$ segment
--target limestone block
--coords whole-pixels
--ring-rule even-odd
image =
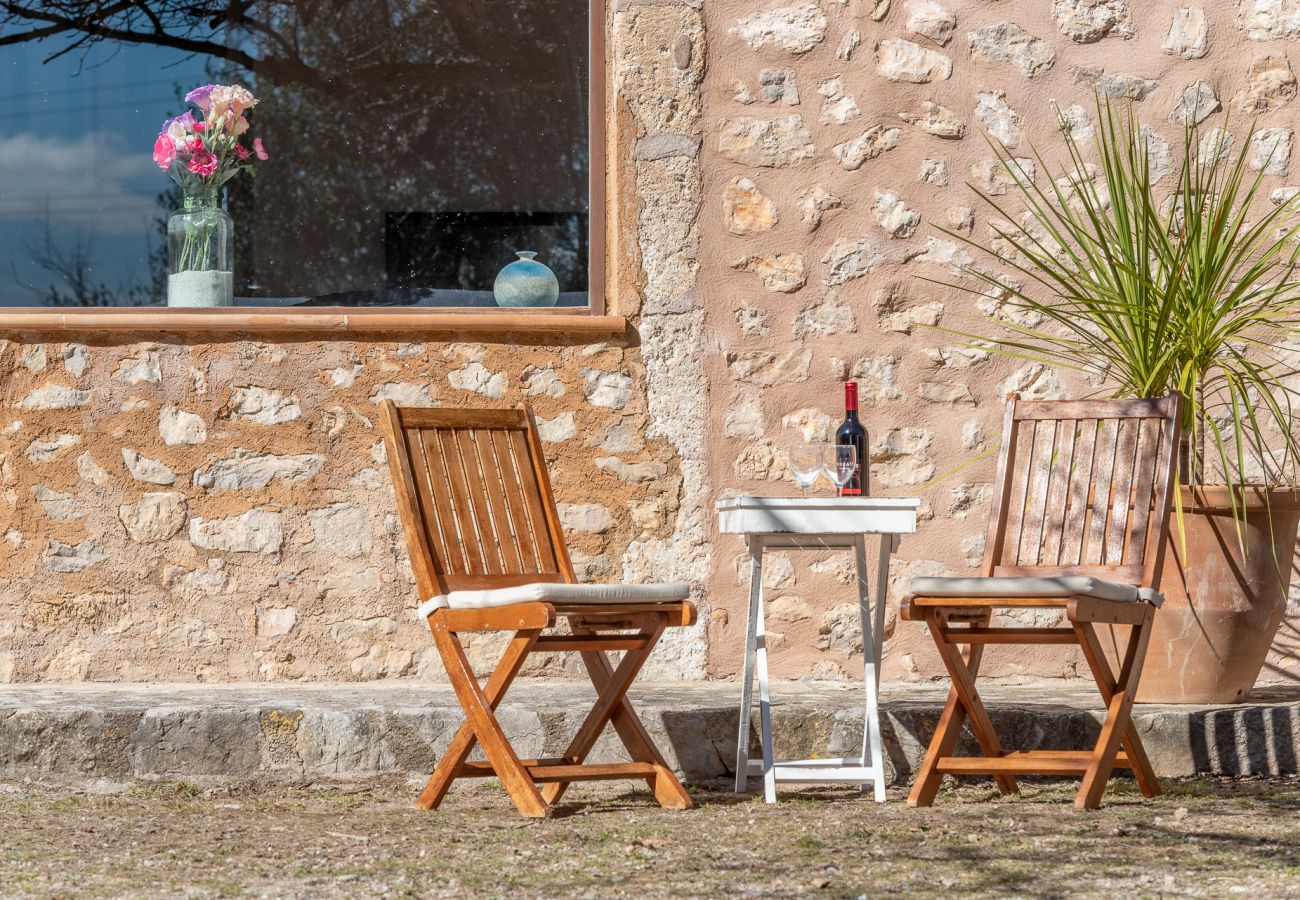
[[[746,177],[735,178],[725,189],[722,202],[724,222],[728,231],[736,235],[745,235],[761,233],[771,229],[779,220],[776,208],[771,199],[760,191],[755,183]]]
[[[99,486],[106,484],[111,478],[108,472],[98,465],[89,452],[85,452],[79,456],[76,462],[76,468],[79,478]]]
[[[314,477],[320,470],[324,462],[324,456],[316,454],[280,455],[259,453],[238,447],[230,457],[213,461],[207,466],[194,472],[193,477],[194,485],[211,491],[256,489],[266,487],[272,480],[281,480],[296,484],[304,482]]]
[[[43,485],[33,485],[32,490],[36,501],[50,518],[61,521],[68,521],[82,518],[85,514],[80,502],[70,494],[63,493]]]
[[[794,348],[778,353],[763,351],[733,351],[725,354],[731,376],[738,381],[766,387],[778,384],[805,381],[808,377],[812,353],[808,348]]]
[[[67,344],[59,354],[66,370],[76,378],[80,378],[91,363],[91,358],[89,350],[86,346],[79,344]]]
[[[1037,363],[1032,363],[1022,367],[1002,381],[999,385],[999,396],[1004,401],[1011,392],[1018,392],[1023,400],[1061,400],[1070,398],[1070,393],[1053,368]]]
[[[890,81],[919,84],[948,79],[952,73],[952,62],[949,57],[905,39],[889,38],[879,42],[876,47],[877,73]]]
[[[239,515],[209,520],[196,516],[190,520],[189,531],[190,540],[197,548],[214,551],[269,554],[278,552],[283,542],[282,514],[267,510],[251,509]]]
[[[756,393],[744,394],[728,412],[724,421],[724,434],[729,437],[737,437],[760,438],[765,432],[765,423],[760,396]]]
[[[897,146],[902,131],[896,128],[887,129],[878,124],[870,127],[859,136],[832,147],[832,153],[839,162],[842,168],[848,171],[856,171],[868,160],[874,159]]]
[[[763,101],[769,104],[781,103],[788,106],[794,106],[799,105],[800,99],[794,71],[788,68],[776,69],[765,69],[761,70],[759,75],[760,97]]]
[[[301,416],[301,410],[297,396],[287,395],[282,391],[255,386],[237,387],[222,412],[228,418],[244,420],[263,425],[275,425],[295,420]]]
[[[47,568],[52,572],[63,574],[78,573],[106,558],[98,540],[90,539],[84,540],[74,545],[67,545],[53,539],[47,539],[46,548],[43,554],[43,560]]]
[[[1148,79],[1134,74],[1106,73],[1103,68],[1096,66],[1085,66],[1078,69],[1075,74],[1076,82],[1085,86],[1097,93],[1113,100],[1141,101],[1159,86],[1159,81],[1152,79]]]
[[[801,289],[806,283],[807,277],[803,257],[799,253],[752,256],[742,258],[732,263],[732,268],[757,274],[764,288],[769,291],[779,293],[792,293]]]
[[[531,365],[524,369],[522,377],[524,384],[523,393],[528,396],[544,396],[557,398],[565,395],[567,389],[554,367],[539,368]]]
[[[821,410],[809,407],[795,410],[782,417],[783,427],[797,430],[804,441],[822,443],[830,442],[834,438],[839,422]]]
[[[1204,57],[1207,51],[1207,36],[1208,28],[1204,8],[1184,7],[1175,11],[1171,26],[1162,48],[1167,53],[1189,59]]]
[[[837,292],[832,290],[820,301],[806,308],[797,314],[793,322],[793,332],[795,337],[800,337],[851,332],[856,330],[856,321],[851,307],[840,298]]]
[[[1002,144],[1007,150],[1019,146],[1022,133],[1022,120],[1020,115],[1006,103],[1004,91],[980,91],[977,95],[976,117],[981,121],[990,137]]]
[[[1198,124],[1222,108],[1220,101],[1211,85],[1203,81],[1198,81],[1186,86],[1173,112],[1173,118],[1186,123]]]
[[[1054,0],[1052,13],[1063,34],[1075,43],[1090,44],[1109,36],[1114,36],[1127,39],[1135,35],[1127,0]]]
[[[47,462],[53,459],[63,450],[81,443],[81,435],[64,433],[47,440],[33,440],[26,448],[25,455],[30,463],[40,463]]]
[[[170,446],[179,445],[192,445],[204,443],[207,439],[206,425],[201,417],[172,406],[164,406],[160,412],[158,431],[165,444]]]
[[[877,189],[875,193],[874,216],[878,224],[894,238],[910,238],[920,223],[920,214],[910,208],[894,193]]]
[[[923,160],[918,176],[918,181],[945,188],[950,182],[950,177],[947,161],[928,158]]]
[[[1250,169],[1261,171],[1268,175],[1285,175],[1288,171],[1293,142],[1293,130],[1284,126],[1260,129],[1252,138],[1252,155],[1249,162]]]
[[[1262,54],[1254,58],[1247,72],[1248,85],[1233,98],[1234,105],[1241,111],[1248,114],[1259,113],[1278,108],[1295,98],[1297,91],[1297,82],[1286,56]]]
[[[161,381],[161,371],[159,353],[152,351],[142,351],[139,355],[122,359],[114,375],[115,379],[131,384],[138,384],[143,382],[156,383]]]
[[[807,227],[809,231],[817,230],[828,212],[842,208],[843,204],[842,200],[830,192],[820,183],[802,192],[798,201],[801,214],[801,220]]]
[[[870,273],[883,262],[884,256],[875,242],[865,238],[856,240],[840,238],[831,246],[820,261],[827,267],[822,282],[828,286],[839,285],[864,276]]]
[[[307,517],[317,540],[343,556],[350,558],[367,557],[371,552],[373,531],[369,509],[340,501],[328,507],[307,511]]]
[[[549,419],[541,417],[536,418],[538,433],[541,440],[548,442],[558,442],[567,440],[577,435],[575,416],[573,412],[566,412]]]
[[[967,127],[951,109],[928,100],[924,100],[917,111],[900,113],[899,118],[906,123],[913,125],[934,136],[947,139],[960,139],[965,136]]]
[[[185,523],[188,510],[185,495],[175,492],[146,493],[137,503],[120,505],[119,518],[132,540],[141,543],[154,543],[167,540],[174,536]]]
[[[758,50],[769,45],[775,46],[797,55],[811,50],[825,39],[827,20],[820,7],[814,3],[795,7],[785,7],[759,12],[739,20],[731,32],[737,34],[751,49]]]
[[[1015,23],[1003,21],[969,33],[968,37],[971,54],[975,57],[1007,63],[1016,67],[1024,75],[1031,78],[1050,68],[1055,62],[1056,52],[1047,42],[1030,34]]]
[[[504,394],[507,376],[502,372],[492,372],[479,361],[471,361],[462,367],[448,373],[448,379],[451,385],[457,389],[477,393],[492,399],[500,399]]]
[[[907,16],[905,26],[910,32],[924,36],[940,46],[945,45],[950,41],[956,25],[956,17],[950,10],[934,0],[909,0],[904,9]]]
[[[776,168],[787,167],[814,155],[815,147],[801,116],[796,114],[772,119],[758,119],[751,117],[724,118],[718,126],[718,149],[720,153],[735,162],[751,166]]]
[[[1282,39],[1292,39],[1300,37],[1300,3],[1295,0],[1241,0],[1238,13],[1237,27],[1245,30],[1251,40],[1264,41]]]
[[[47,384],[31,392],[16,404],[16,408],[39,410],[73,409],[88,405],[92,398],[92,391],[72,388],[51,383]]]
[[[632,381],[631,375],[621,372],[607,372],[591,369],[583,369],[582,374],[585,384],[584,395],[588,403],[598,407],[620,410],[626,407],[630,400]]]
[[[597,469],[611,472],[622,481],[635,484],[654,481],[668,473],[667,466],[660,462],[651,460],[635,463],[629,463],[617,457],[596,457],[593,461]]]
[[[175,472],[159,460],[143,456],[133,449],[123,448],[121,452],[124,463],[130,475],[136,480],[165,486],[173,484],[176,479]]]
[[[557,507],[561,523],[568,530],[597,534],[605,533],[617,524],[609,509],[605,505],[586,503],[581,504],[559,503]]]

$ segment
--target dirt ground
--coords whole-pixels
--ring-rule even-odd
[[[412,809],[412,787],[405,783],[202,786],[172,782],[130,786],[0,784],[0,894],[6,897],[137,896],[141,897],[568,896],[858,896],[963,894],[1047,897],[1096,896],[1300,897],[1300,779],[1167,781],[1164,797],[1146,802],[1128,782],[1113,785],[1101,812],[1076,812],[1070,782],[1025,785],[1020,798],[1002,799],[991,787],[974,783],[946,789],[933,809],[911,810],[896,789],[884,807],[844,789],[807,788],[785,792],[775,807],[716,787],[694,790],[700,806],[692,812],[661,812],[645,791],[612,785],[575,786],[553,820],[538,822],[520,820],[497,785],[485,782],[456,790],[438,813]]]

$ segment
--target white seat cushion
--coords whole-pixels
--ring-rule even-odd
[[[930,597],[1064,597],[1079,595],[1114,601],[1127,602],[1146,601],[1159,608],[1164,599],[1158,592],[1150,588],[1111,582],[1088,576],[1060,576],[1056,577],[916,577],[911,580],[910,593]]]
[[[488,590],[453,591],[448,594],[432,597],[418,607],[420,617],[426,617],[439,608],[470,609],[507,606],[520,603],[537,601],[566,604],[659,603],[686,600],[690,593],[690,585],[684,581],[662,584],[576,584],[539,582],[519,586]]]

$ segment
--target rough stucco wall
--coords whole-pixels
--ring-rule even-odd
[[[924,520],[893,565],[884,678],[932,678],[943,671],[926,634],[910,622],[894,628],[896,604],[910,574],[970,573],[982,557],[992,457],[924,490],[932,476],[951,471],[997,440],[1005,392],[1049,398],[1078,396],[1086,387],[1062,372],[953,349],[954,339],[924,325],[986,330],[997,306],[921,280],[952,278],[964,251],[936,231],[939,226],[987,237],[990,221],[965,182],[998,190],[986,133],[1027,157],[1035,143],[1061,172],[1052,101],[1072,116],[1092,113],[1092,88],[1135,99],[1138,114],[1177,155],[1182,141],[1181,107],[1229,108],[1240,136],[1253,115],[1278,143],[1269,189],[1285,186],[1296,106],[1293,65],[1300,53],[1300,3],[1265,0],[1195,3],[1112,0],[862,0],[755,4],[718,0],[705,6],[711,43],[706,90],[701,285],[713,347],[706,365],[720,432],[710,451],[711,481],[740,493],[790,493],[783,449],[802,435],[828,436],[841,416],[841,380],[854,377],[862,387],[876,493],[924,496]],[[773,672],[785,676],[848,677],[860,674],[859,637],[847,556],[777,556],[767,578]],[[718,675],[737,671],[743,640],[746,573],[739,538],[719,537],[709,591],[714,607],[709,670]],[[986,656],[985,673],[1072,676],[1080,672],[1077,656],[1046,648]],[[1296,657],[1275,653],[1272,663],[1285,671]]]
[[[406,675],[441,676],[425,627],[414,615],[414,590],[375,416],[379,399],[450,406],[534,404],[576,567],[584,580],[618,578],[630,547],[670,536],[679,515],[682,476],[675,448],[650,432],[642,352],[622,344],[530,346],[379,341],[347,342],[93,345],[7,342],[0,351],[6,415],[0,431],[0,523],[7,581],[0,591],[0,680],[152,680],[365,679]],[[668,652],[659,662],[671,672],[681,655]]]

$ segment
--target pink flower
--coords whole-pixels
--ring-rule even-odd
[[[185,142],[185,151],[192,154],[202,151],[206,149],[201,138],[197,137],[191,137]]]
[[[253,148],[259,160],[268,160],[269,156],[266,151],[263,144],[262,139],[260,137],[253,139]]]
[[[200,133],[204,132],[206,127],[204,122],[200,121],[196,121],[192,127],[196,133]]]
[[[175,141],[165,132],[157,137],[153,151],[153,159],[160,168],[165,170],[169,168],[175,159],[177,150]]]
[[[237,157],[242,161],[248,159],[250,155],[250,151],[241,144],[235,142],[233,149]]]
[[[193,152],[188,162],[188,169],[193,173],[204,177],[212,175],[218,167],[217,157],[208,150],[201,148]]]

